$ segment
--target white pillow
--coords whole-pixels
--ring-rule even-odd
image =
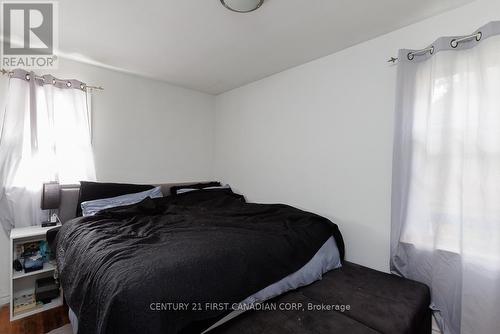
[[[93,216],[98,212],[102,210],[120,206],[129,205],[138,203],[148,197],[154,198],[163,197],[163,195],[161,191],[161,187],[155,187],[155,188],[145,191],[137,193],[123,195],[115,197],[109,198],[86,201],[81,203],[82,213],[83,216]]]

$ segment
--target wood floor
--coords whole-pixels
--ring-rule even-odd
[[[52,330],[60,327],[68,323],[69,323],[68,314],[68,309],[66,305],[56,308],[28,317],[12,322],[9,319],[9,309],[8,305],[0,307],[0,334],[44,334]]]

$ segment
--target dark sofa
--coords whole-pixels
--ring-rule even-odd
[[[301,303],[306,306],[310,303],[314,305],[349,305],[351,309],[343,311],[308,311],[306,307],[302,310],[250,311],[209,332],[216,334],[237,333],[241,334],[268,333],[377,333],[394,334],[399,333],[416,334],[431,333],[430,291],[424,284],[367,268],[353,263],[345,262],[343,267],[325,274],[323,279],[307,286],[280,296],[269,302],[274,303]]]

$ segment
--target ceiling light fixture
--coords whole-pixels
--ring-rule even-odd
[[[220,1],[224,7],[232,11],[240,13],[246,13],[254,11],[261,7],[264,2],[264,0],[220,0]]]

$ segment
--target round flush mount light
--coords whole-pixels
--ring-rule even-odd
[[[240,13],[246,13],[254,11],[261,7],[264,2],[264,0],[220,0],[223,6],[232,11]]]

